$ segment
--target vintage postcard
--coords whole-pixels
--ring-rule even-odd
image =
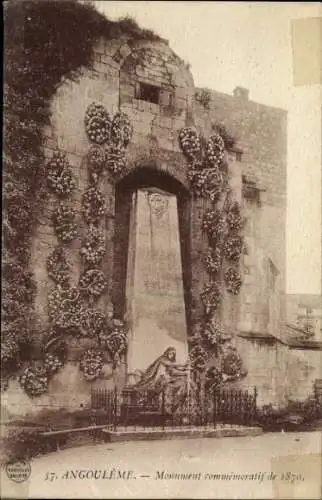
[[[321,110],[322,12],[320,3],[32,0],[9,0],[4,4],[4,128],[3,165],[1,395],[1,497],[11,499],[58,498],[251,499],[322,499],[322,363],[321,246]]]

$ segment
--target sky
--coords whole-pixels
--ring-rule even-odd
[[[230,94],[237,85],[249,88],[251,100],[288,110],[288,127],[287,246],[286,252],[287,270],[287,293],[321,294],[321,284],[321,108],[322,86],[318,84],[301,86],[293,86],[293,59],[291,25],[293,19],[322,17],[322,5],[317,2],[266,3],[262,2],[205,2],[121,1],[94,1],[97,9],[113,20],[128,15],[134,18],[142,27],[152,29],[168,40],[172,49],[184,60],[190,63],[196,86],[209,88]]]

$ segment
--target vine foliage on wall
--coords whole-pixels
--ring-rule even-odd
[[[57,247],[48,255],[46,264],[48,275],[55,284],[55,288],[51,296],[57,299],[60,291],[65,291],[66,295],[70,290],[70,265],[66,256],[65,246],[73,240],[77,234],[77,227],[75,221],[75,212],[68,204],[67,198],[71,197],[74,188],[76,184],[72,174],[72,169],[65,155],[61,152],[57,151],[49,161],[46,168],[47,184],[57,199],[58,205],[54,208],[53,217],[53,222],[58,242]],[[20,385],[30,397],[37,397],[47,392],[50,379],[63,365],[64,358],[60,343],[50,342],[51,350],[43,349],[42,358],[36,363],[30,364],[24,370],[19,379]],[[50,313],[51,321],[50,330],[54,332],[58,324],[57,318],[62,311],[58,303],[53,301],[50,305],[51,309]],[[68,320],[64,325],[70,320],[70,317],[64,318]]]
[[[108,318],[99,310],[93,307],[98,298],[106,291],[107,283],[106,277],[100,267],[105,254],[105,241],[102,224],[106,209],[104,196],[98,186],[110,144],[124,149],[129,143],[132,133],[131,125],[126,115],[117,113],[112,122],[109,114],[102,105],[93,103],[86,109],[85,126],[89,139],[96,144],[89,149],[88,164],[89,184],[82,197],[82,214],[88,226],[80,251],[84,266],[77,286],[71,286],[70,277],[70,268],[64,247],[77,236],[76,214],[69,204],[75,182],[72,175],[72,169],[63,152],[55,152],[47,167],[47,184],[58,199],[58,204],[53,213],[53,222],[59,245],[52,251],[47,260],[48,275],[56,285],[48,295],[48,310],[50,321],[49,341],[45,340],[44,353],[45,357],[40,364],[27,367],[20,379],[21,385],[30,396],[38,396],[47,391],[50,378],[63,366],[65,351],[61,351],[61,341],[71,335],[80,338],[86,337],[93,339],[95,346],[107,350],[115,368],[128,348],[124,322],[113,318]],[[82,353],[79,366],[85,380],[92,381],[101,376],[104,359],[104,351],[93,348]]]
[[[211,91],[208,89],[205,88],[200,90],[195,93],[195,97],[196,101],[200,103],[205,109],[209,109],[211,100]]]
[[[68,287],[70,279],[70,266],[67,260],[65,252],[62,247],[56,247],[50,254],[47,259],[47,268],[48,276],[58,285],[64,286]]]
[[[78,285],[82,300],[92,306],[107,289],[107,280],[103,272],[100,268],[106,251],[103,220],[106,210],[105,199],[99,187],[104,169],[112,180],[126,171],[126,149],[132,137],[133,129],[129,119],[126,114],[118,112],[112,118],[102,104],[93,102],[86,109],[84,123],[88,138],[93,144],[90,148],[87,156],[88,174],[89,183],[82,197],[82,211],[84,219],[87,224],[87,231],[84,237],[80,251],[84,266]],[[104,317],[98,310],[92,314],[101,315],[101,321],[96,324],[95,338],[99,345],[101,351],[93,350],[84,352],[80,361],[80,369],[83,373],[85,380],[94,380],[100,376],[104,360],[104,352],[107,351],[112,362],[114,368],[119,364],[127,349],[127,339],[124,321],[108,316]]]
[[[204,211],[201,227],[203,232],[207,235],[208,247],[203,259],[209,278],[202,291],[200,297],[204,312],[202,321],[195,326],[194,334],[190,341],[190,357],[192,369],[197,377],[203,374],[206,385],[216,387],[223,381],[237,379],[247,374],[242,366],[242,361],[235,348],[231,345],[229,336],[225,335],[221,323],[221,308],[224,290],[233,295],[238,295],[242,282],[240,271],[240,260],[244,247],[244,243],[242,231],[243,224],[239,202],[233,199],[232,191],[229,185],[228,176],[227,149],[231,148],[235,140],[229,135],[224,126],[214,127],[212,135],[207,139],[199,135],[195,128],[183,128],[179,133],[179,142],[182,150],[188,161],[188,176],[194,196],[207,198],[209,208]]]
[[[63,198],[68,197],[72,192],[75,188],[76,184],[72,174],[72,170],[70,165],[65,155],[57,150],[52,158],[48,163],[46,168],[47,182],[49,189],[57,196]]]
[[[28,270],[32,234],[36,223],[38,211],[44,198],[46,177],[42,146],[44,126],[50,123],[50,102],[63,79],[76,79],[84,67],[91,68],[93,63],[94,46],[101,37],[110,40],[126,36],[130,41],[138,39],[159,40],[158,36],[149,30],[142,30],[133,20],[126,18],[116,21],[109,20],[102,15],[89,3],[72,0],[53,0],[46,2],[28,0],[24,2],[7,2],[4,9],[4,40],[6,51],[4,74],[4,137],[3,170],[4,191],[3,196],[3,266],[7,269],[1,279],[5,291],[2,303],[1,362],[1,386],[6,389],[8,378],[15,374],[28,354],[32,339],[33,320],[32,313],[35,294],[35,283]],[[62,175],[67,188],[69,172],[65,170]],[[56,189],[56,179],[52,178],[51,188]]]

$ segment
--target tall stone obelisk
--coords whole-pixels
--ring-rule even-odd
[[[169,347],[175,347],[177,354],[177,362],[184,363],[187,359],[188,349],[182,271],[177,204],[176,196],[153,188],[140,189],[133,193],[130,226],[128,262],[127,273],[127,314],[129,322],[129,343],[127,363],[129,373],[138,369],[143,370],[165,351]]]

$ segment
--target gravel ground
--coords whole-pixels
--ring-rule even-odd
[[[100,444],[68,449],[35,459],[31,463],[31,475],[28,481],[18,484],[8,480],[5,470],[2,471],[2,496],[14,498],[177,498],[259,498],[322,498],[321,481],[321,432],[307,433],[270,433],[255,437],[224,438],[179,439],[147,442],[143,441],[108,444]]]

